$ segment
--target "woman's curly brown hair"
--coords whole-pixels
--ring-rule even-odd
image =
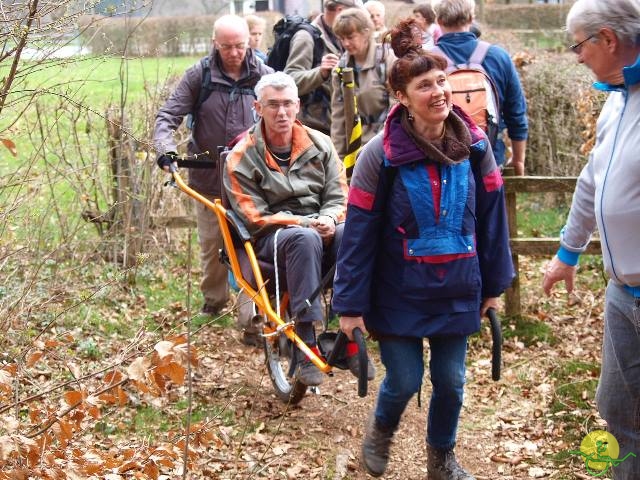
[[[406,92],[407,85],[415,77],[434,69],[445,71],[447,66],[447,60],[440,55],[422,50],[422,31],[413,18],[408,18],[398,22],[390,32],[390,44],[397,59],[394,63],[389,74],[389,84],[393,92]]]

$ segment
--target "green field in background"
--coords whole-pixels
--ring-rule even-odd
[[[54,100],[62,93],[77,101],[85,101],[91,106],[100,108],[114,102],[119,103],[123,92],[126,94],[127,102],[145,99],[145,88],[154,88],[165,83],[167,79],[180,77],[186,69],[198,60],[193,57],[150,58],[102,57],[82,57],[60,60],[53,60],[38,64],[32,61],[25,61],[21,63],[9,97],[9,104],[16,102],[12,109],[18,109],[25,104],[29,93],[36,89],[39,93],[38,98],[45,101]],[[0,66],[0,77],[6,76],[10,65],[5,61]]]

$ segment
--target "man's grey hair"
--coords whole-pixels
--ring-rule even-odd
[[[450,28],[461,27],[469,24],[474,20],[475,0],[438,0],[431,3],[435,12],[437,23]]]
[[[364,6],[370,13],[370,7],[378,8],[381,12],[384,17],[386,10],[385,6],[381,1],[377,0],[368,0],[365,4],[364,2]]]
[[[287,88],[292,89],[296,97],[298,97],[298,89],[295,82],[291,76],[281,71],[278,71],[273,73],[264,75],[261,78],[257,83],[254,88],[255,93],[258,101],[261,101],[263,92],[266,87],[272,87],[278,90],[283,90]]]
[[[213,31],[213,39],[216,40],[216,34],[220,29],[225,27],[227,28],[234,29],[238,31],[246,34],[247,40],[249,36],[249,28],[246,19],[236,15],[228,14],[220,17],[214,22]]]
[[[611,29],[623,44],[640,45],[640,2],[636,0],[579,0],[571,7],[566,20],[566,28],[569,33],[574,34],[580,31],[588,36],[597,34],[600,29],[605,28]]]

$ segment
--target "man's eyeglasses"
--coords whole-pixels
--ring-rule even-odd
[[[244,42],[243,43],[231,44],[219,44],[217,45],[218,49],[222,51],[240,50],[244,50],[247,48],[247,44],[248,43]]]
[[[281,102],[275,101],[269,101],[265,103],[262,103],[262,106],[271,110],[275,111],[279,111],[282,106],[287,110],[293,109],[298,102],[291,100],[286,100]]]
[[[598,35],[596,34],[592,34],[583,40],[577,43],[570,46],[569,47],[570,50],[577,54],[580,54],[582,49],[583,44],[589,40],[590,40],[596,36]]]

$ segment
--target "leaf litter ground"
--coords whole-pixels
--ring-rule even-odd
[[[593,399],[598,376],[602,328],[603,282],[601,269],[586,262],[578,280],[578,292],[569,296],[560,288],[550,297],[544,297],[540,289],[542,261],[520,259],[523,317],[502,320],[504,337],[502,378],[497,382],[491,381],[490,336],[486,320],[481,333],[470,339],[465,402],[458,433],[457,454],[462,464],[479,479],[589,478],[579,457],[569,452],[577,450],[587,432],[605,427],[597,415]],[[113,352],[117,358],[131,358],[146,350],[153,354],[138,358],[124,370],[102,365],[114,361],[111,355],[78,364],[94,350],[84,347],[71,349],[74,336],[86,343],[86,332],[80,330],[38,343],[23,365],[24,382],[20,397],[49,389],[60,393],[60,405],[55,406],[55,395],[44,403],[28,403],[29,419],[20,419],[37,429],[56,412],[63,416],[49,429],[47,444],[53,448],[36,478],[151,478],[161,480],[181,478],[184,425],[188,416],[189,384],[182,384],[186,366],[184,338],[176,337],[173,323],[184,321],[189,315],[178,301],[155,313],[138,301],[125,309],[130,318],[154,318],[153,336],[139,331],[135,338],[101,334],[97,353]],[[356,379],[347,372],[337,371],[314,393],[309,392],[298,406],[283,405],[274,394],[260,349],[241,345],[239,333],[227,321],[213,322],[195,332],[192,339],[199,361],[193,367],[191,429],[198,429],[190,444],[189,479],[368,479],[358,460],[364,424],[374,402],[383,372],[375,346],[370,352],[378,372],[366,398],[357,397]],[[411,401],[395,439],[385,479],[425,479],[425,426],[430,387],[426,377],[420,397]],[[13,464],[12,474],[0,478],[26,478],[29,473],[15,458],[29,457],[32,476],[40,463],[41,445],[23,437],[0,435],[0,466]],[[8,399],[3,419],[8,419],[16,370],[7,366],[0,371],[0,392]],[[67,368],[77,381],[63,392],[58,387]],[[126,381],[128,386],[98,396],[105,386]],[[24,431],[13,416],[12,424],[4,422],[6,432]],[[66,416],[60,413],[81,402],[79,409]],[[84,369],[112,374],[84,376]],[[25,457],[21,447],[31,452]],[[155,390],[166,392],[154,397]]]
[[[483,322],[483,332],[470,340],[465,401],[459,427],[456,452],[462,464],[479,479],[589,478],[579,457],[569,451],[579,449],[581,439],[591,430],[604,428],[603,422],[598,418],[593,400],[593,388],[597,380],[602,330],[603,291],[598,271],[587,271],[579,275],[577,292],[568,296],[561,286],[549,297],[544,297],[541,288],[541,262],[524,259],[521,263],[524,318],[519,321],[503,319],[504,340],[502,378],[497,382],[492,381],[490,359],[491,340],[487,322]],[[241,345],[239,331],[214,325],[200,333],[201,364],[194,388],[200,398],[219,412],[216,424],[217,446],[199,461],[202,478],[370,479],[359,464],[359,450],[365,421],[374,404],[383,369],[375,348],[371,353],[378,372],[366,398],[358,398],[356,380],[347,372],[338,370],[333,377],[327,377],[317,393],[308,393],[298,406],[286,406],[275,397],[265,366],[261,350]],[[394,441],[388,470],[382,479],[426,479],[425,428],[430,388],[429,379],[425,377],[419,406],[417,398],[410,402]],[[595,290],[587,290],[587,285],[595,285]]]

